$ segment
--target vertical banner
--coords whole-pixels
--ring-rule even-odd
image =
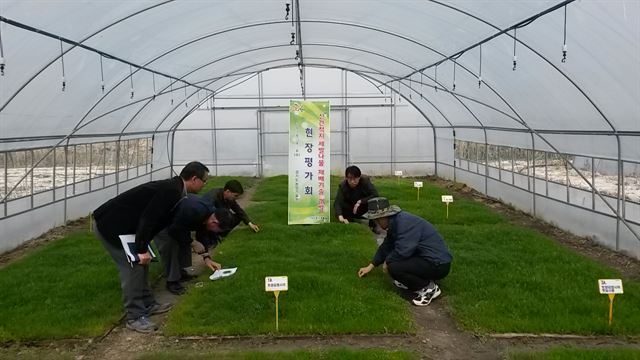
[[[301,101],[291,100],[289,111],[290,115],[289,138],[289,163],[288,170],[289,178],[288,201],[288,224],[311,224],[328,223],[330,219],[330,125],[330,105],[328,101]]]

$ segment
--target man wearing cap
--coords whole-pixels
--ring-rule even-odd
[[[191,265],[191,243],[203,258],[204,264],[213,271],[220,269],[221,265],[213,261],[203,244],[209,244],[213,242],[217,242],[218,234],[222,233],[232,222],[231,215],[228,210],[223,208],[215,209],[209,206],[204,200],[197,196],[191,195],[182,200],[177,207],[175,214],[170,225],[157,234],[154,239],[160,252],[162,258],[167,291],[177,295],[185,294],[186,290],[181,282],[194,278],[183,269]],[[191,231],[196,231],[196,240],[192,242]]]
[[[416,295],[412,301],[417,306],[425,306],[441,294],[441,290],[434,281],[442,279],[449,274],[452,257],[442,237],[437,231],[432,224],[417,216],[401,210],[398,206],[390,205],[388,199],[383,197],[378,197],[368,200],[368,212],[364,214],[365,218],[374,220],[382,228],[387,231],[387,235],[368,266],[359,269],[358,276],[363,277],[377,266],[383,263],[383,270],[393,278],[395,286],[413,291]]]

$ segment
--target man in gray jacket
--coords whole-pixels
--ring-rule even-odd
[[[425,306],[441,294],[441,290],[434,281],[442,279],[449,274],[452,257],[442,237],[430,223],[419,217],[401,210],[398,206],[390,205],[388,200],[382,196],[368,200],[368,212],[364,214],[365,218],[375,220],[380,227],[387,231],[387,235],[369,265],[359,269],[358,276],[363,277],[377,266],[383,263],[383,270],[393,278],[395,286],[413,291],[416,295],[412,302],[417,306]]]

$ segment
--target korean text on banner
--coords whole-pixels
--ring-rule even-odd
[[[289,178],[288,201],[288,224],[313,224],[328,223],[330,218],[330,105],[328,101],[304,101],[290,100],[289,151],[289,163],[288,172]]]

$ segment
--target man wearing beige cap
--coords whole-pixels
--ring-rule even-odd
[[[383,197],[376,197],[368,200],[368,211],[362,217],[373,220],[383,229],[387,231],[387,236],[379,247],[371,262],[365,267],[359,269],[358,276],[363,277],[377,266],[383,263],[383,270],[389,274],[394,280],[394,284],[398,287],[412,291],[416,294],[412,301],[415,306],[425,306],[442,293],[435,281],[445,278],[449,273],[452,257],[442,237],[437,231],[432,224],[417,216],[401,210],[398,206],[390,205],[388,199]]]

